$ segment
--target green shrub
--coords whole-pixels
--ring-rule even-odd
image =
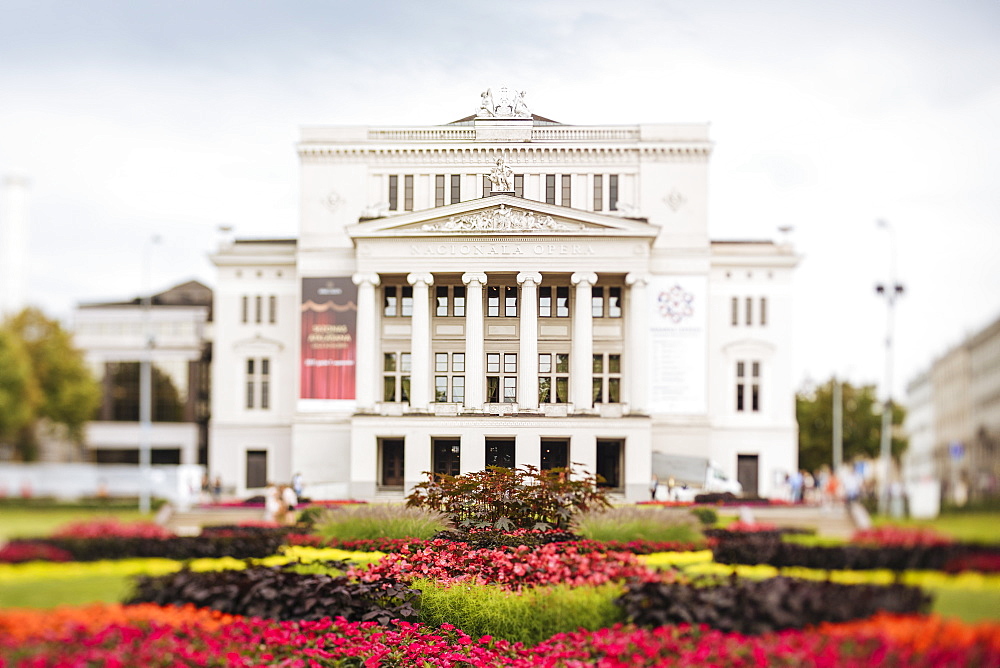
[[[622,585],[611,583],[595,587],[583,587],[573,588],[563,585],[526,589],[519,593],[507,591],[495,586],[459,586],[443,587],[428,580],[417,580],[412,585],[421,591],[419,618],[421,622],[435,626],[451,624],[460,628],[473,638],[486,635],[531,645],[536,644],[558,633],[571,632],[580,629],[595,630],[608,627],[624,621],[624,612],[612,602],[625,591]]]
[[[512,469],[494,467],[460,476],[453,476],[427,473],[428,481],[416,485],[407,499],[407,506],[428,508],[446,513],[458,528],[492,528],[504,531],[520,529],[568,529],[575,514],[609,507],[604,490],[599,488],[597,476],[574,474],[571,469],[541,470],[531,465]]]
[[[699,522],[690,512],[681,509],[647,508],[632,506],[624,506],[603,511],[583,514],[577,517],[574,530],[585,538],[602,541],[615,541],[628,542],[637,540],[671,542],[694,542],[702,539]]]
[[[718,514],[714,509],[706,507],[693,507],[690,511],[699,521],[702,525],[707,527],[712,526],[717,523],[719,518]]]
[[[324,513],[316,518],[313,532],[321,536],[343,540],[377,539],[382,538],[409,538],[428,539],[449,527],[448,519],[445,514],[425,508],[414,508],[397,505],[366,504],[354,506],[326,509]]]

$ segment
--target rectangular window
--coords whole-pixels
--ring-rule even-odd
[[[269,324],[276,324],[277,308],[277,298],[274,294],[269,297]]]
[[[760,362],[754,361],[751,367],[752,371],[751,386],[751,412],[760,412]]]
[[[622,317],[621,299],[622,287],[609,287],[608,302],[608,317],[614,318],[618,318]]]
[[[518,288],[515,286],[508,286],[504,288],[505,294],[505,309],[504,313],[506,317],[517,317]]]
[[[402,286],[401,290],[400,311],[400,315],[404,317],[411,317],[413,310],[413,290],[412,286]]]
[[[487,403],[515,403],[517,399],[517,353],[487,353],[486,359],[487,365]]]
[[[435,376],[435,402],[448,402],[448,376]]]
[[[541,317],[551,317],[552,313],[552,288],[543,286],[538,288],[539,297],[538,316]]]
[[[618,210],[617,204],[619,199],[619,179],[618,175],[609,175],[609,210],[614,211]]]
[[[545,202],[549,204],[556,204],[556,176],[553,174],[549,174],[545,176],[546,187],[545,185]]]
[[[411,353],[384,353],[383,374],[383,402],[408,402],[409,398],[411,362]]]
[[[487,467],[491,466],[504,468],[513,469],[515,465],[515,439],[511,438],[487,438],[485,442],[486,453],[485,462]]]
[[[452,401],[458,403],[464,403],[465,391],[465,380],[464,376],[452,376]]]
[[[500,314],[500,286],[487,286],[487,317],[498,317]]]
[[[488,175],[483,175],[482,183],[483,187],[483,196],[485,197],[490,195],[492,191],[492,183],[490,180]]]
[[[414,179],[413,175],[404,175],[404,210],[409,211],[413,211],[414,201]]]
[[[592,318],[604,318],[604,289],[595,285],[592,289]]]
[[[435,315],[439,317],[447,316],[449,311],[449,290],[448,286],[435,286],[436,296]]]
[[[601,211],[603,207],[603,175],[597,175],[593,176],[593,211]]]
[[[449,203],[457,203],[461,201],[461,175],[456,174],[450,176],[450,196]]]
[[[255,405],[255,359],[248,359],[247,362],[245,405],[246,409],[253,409]]]
[[[524,198],[524,174],[514,174],[514,192],[515,196]]]
[[[594,404],[601,403],[621,403],[621,355],[616,353],[599,353],[593,355],[592,370],[593,374],[592,387],[592,399]]]
[[[466,286],[455,286],[452,288],[453,300],[453,308],[452,315],[455,317],[465,317]]]
[[[761,326],[767,325],[767,297],[760,297],[760,320],[759,322]]]
[[[440,174],[435,176],[435,206],[438,207],[445,205],[445,175]]]
[[[258,294],[255,298],[255,322],[259,325],[262,321],[263,315],[262,296]]]
[[[384,304],[383,307],[383,315],[387,317],[392,317],[397,316],[398,312],[397,290],[397,286],[384,286],[383,291]]]
[[[435,372],[448,372],[448,353],[435,353]]]
[[[569,355],[565,353],[540,353],[539,358],[539,403],[568,403],[569,399],[568,395]]]
[[[556,286],[556,317],[569,317],[569,286]]]
[[[265,410],[270,408],[269,401],[270,387],[269,358],[261,358],[260,363],[260,407]]]
[[[460,439],[432,438],[432,466],[434,474],[456,476],[460,474],[460,465],[461,443]]]
[[[731,326],[738,326],[739,320],[739,301],[737,297],[731,297]]]
[[[405,452],[404,439],[398,438],[379,439],[380,476],[379,483],[381,487],[402,489],[404,482],[404,472]]]
[[[745,301],[745,324],[748,326],[752,325],[753,301],[751,297],[747,297]]]
[[[736,408],[737,412],[743,412],[745,408],[744,394],[745,390],[745,366],[744,362],[740,361],[736,365]]]
[[[571,197],[571,175],[561,175],[561,205],[565,207],[570,207],[572,202]]]
[[[388,203],[390,212],[398,210],[398,175],[389,175],[388,194]]]
[[[242,298],[242,315],[241,319],[242,323],[248,323],[249,319],[249,297],[245,295]]]

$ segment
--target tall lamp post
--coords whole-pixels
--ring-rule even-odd
[[[888,478],[890,469],[893,403],[892,396],[893,363],[892,350],[894,323],[894,308],[896,300],[904,294],[904,286],[896,281],[895,237],[893,229],[886,220],[877,220],[877,226],[886,230],[889,234],[890,266],[888,282],[875,284],[876,293],[887,300],[887,323],[885,345],[885,399],[882,416],[880,452],[880,464],[881,472],[879,486],[878,511],[882,516],[888,513]]]
[[[149,513],[151,509],[152,384],[152,353],[154,345],[154,338],[151,325],[151,317],[152,297],[150,283],[150,268],[153,245],[159,243],[160,237],[154,234],[148,240],[145,246],[143,256],[143,296],[141,301],[142,313],[143,347],[140,363],[140,387],[139,464],[140,472],[139,511],[144,514]]]

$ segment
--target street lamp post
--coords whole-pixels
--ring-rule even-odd
[[[887,283],[877,283],[875,289],[877,294],[885,297],[887,304],[887,320],[885,346],[885,397],[882,416],[880,451],[880,464],[881,472],[879,485],[878,511],[882,516],[888,513],[888,479],[890,468],[893,402],[892,395],[893,365],[892,349],[894,325],[894,308],[896,300],[904,294],[904,286],[896,281],[895,252],[895,240],[893,228],[884,220],[878,220],[877,225],[889,232],[890,269]]]
[[[140,362],[140,387],[139,464],[140,472],[139,511],[144,514],[149,513],[151,509],[152,388],[152,353],[154,345],[154,338],[151,325],[151,316],[152,298],[150,284],[150,268],[153,245],[159,243],[159,237],[155,235],[150,237],[144,249],[143,268],[143,296],[141,300],[142,314],[143,346]]]

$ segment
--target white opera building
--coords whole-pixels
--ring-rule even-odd
[[[711,145],[706,124],[573,126],[529,113],[523,94],[503,89],[483,93],[477,114],[442,126],[306,127],[297,148],[301,165],[301,226],[297,238],[230,240],[212,256],[218,271],[214,313],[213,386],[209,470],[242,495],[301,472],[311,498],[400,499],[429,472],[459,474],[494,466],[577,467],[599,474],[612,492],[629,501],[649,498],[653,451],[711,457],[751,495],[767,496],[797,465],[797,440],[791,372],[791,279],[799,259],[788,245],[764,241],[711,241],[708,236],[707,187]]]

